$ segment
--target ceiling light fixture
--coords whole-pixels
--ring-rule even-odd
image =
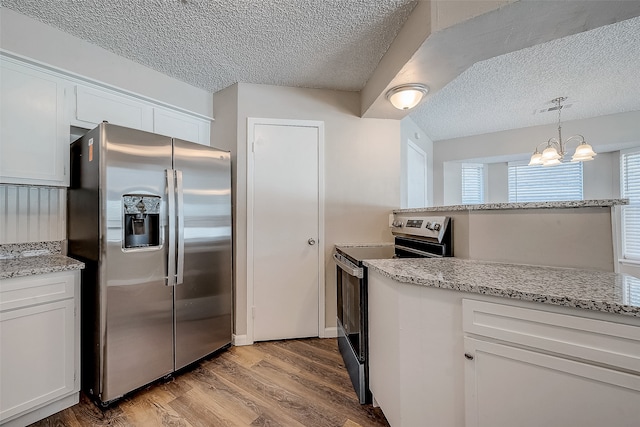
[[[558,137],[550,138],[546,143],[542,143],[537,146],[530,160],[529,165],[534,165],[551,166],[561,164],[566,153],[566,145],[571,141],[579,142],[575,152],[572,157],[571,161],[591,161],[596,155],[591,146],[587,143],[582,135],[576,135],[572,136],[565,141],[562,140],[561,127],[561,116],[562,102],[566,100],[566,97],[559,97],[552,100],[551,102],[555,103],[558,111]],[[546,144],[546,148],[540,153],[538,149],[542,144]]]
[[[421,84],[406,84],[394,87],[387,91],[386,97],[395,108],[402,110],[407,110],[416,106],[423,98],[427,94],[429,90],[428,86]]]

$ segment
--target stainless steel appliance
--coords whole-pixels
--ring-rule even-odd
[[[452,223],[450,217],[436,216],[413,216],[395,220],[392,225],[395,238],[395,245],[341,246],[335,246],[334,259],[337,266],[337,313],[338,345],[355,390],[361,404],[371,403],[371,395],[369,387],[368,334],[368,293],[367,270],[362,261],[369,259],[415,258],[426,257],[440,257],[453,256]]]
[[[232,331],[231,216],[230,153],[213,148],[154,134],[103,123],[71,145],[71,184],[68,195],[68,254],[87,263],[82,278],[82,382],[84,391],[105,405],[129,392],[174,372],[230,344]]]

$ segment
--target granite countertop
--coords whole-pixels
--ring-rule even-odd
[[[338,247],[342,247],[346,248],[353,247],[375,247],[390,246],[394,245],[394,242],[378,242],[376,243],[336,243],[335,246]]]
[[[363,264],[377,272],[398,282],[531,301],[625,315],[640,317],[640,305],[629,303],[628,296],[632,293],[640,293],[640,279],[624,274],[566,268],[548,267],[497,263],[455,258],[368,260]]]
[[[393,213],[410,213],[433,212],[460,211],[493,210],[533,209],[571,208],[594,207],[609,207],[617,205],[625,205],[629,203],[629,199],[598,199],[596,200],[561,201],[551,202],[537,202],[515,203],[502,203],[482,204],[462,205],[440,206],[394,210]]]
[[[0,245],[0,279],[19,277],[73,270],[79,270],[85,267],[84,263],[68,257],[61,254],[61,250],[62,242],[56,241],[54,242],[42,242],[10,244],[4,244]]]
[[[19,277],[72,270],[79,270],[85,267],[84,263],[60,254],[23,257],[8,259],[0,259],[0,279]]]

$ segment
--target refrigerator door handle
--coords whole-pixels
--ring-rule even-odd
[[[177,205],[178,235],[178,241],[177,274],[176,285],[182,284],[184,276],[184,208],[183,185],[183,176],[181,170],[175,170],[177,187],[176,190]]]
[[[167,185],[168,223],[168,234],[167,269],[166,286],[175,286],[176,282],[176,217],[176,210],[175,201],[176,197],[175,188],[175,171],[172,169],[165,169]]]

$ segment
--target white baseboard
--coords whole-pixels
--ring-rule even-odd
[[[253,343],[248,340],[247,335],[240,335],[232,334],[232,345],[237,346],[241,346],[252,345]],[[337,338],[337,327],[328,327],[324,329],[324,334],[322,338]]]
[[[239,335],[233,334],[232,337],[232,344],[235,346],[241,346],[252,345],[253,343],[248,341],[247,335]]]
[[[326,327],[324,331],[324,334],[323,338],[335,338],[338,336],[337,331],[337,327]]]

